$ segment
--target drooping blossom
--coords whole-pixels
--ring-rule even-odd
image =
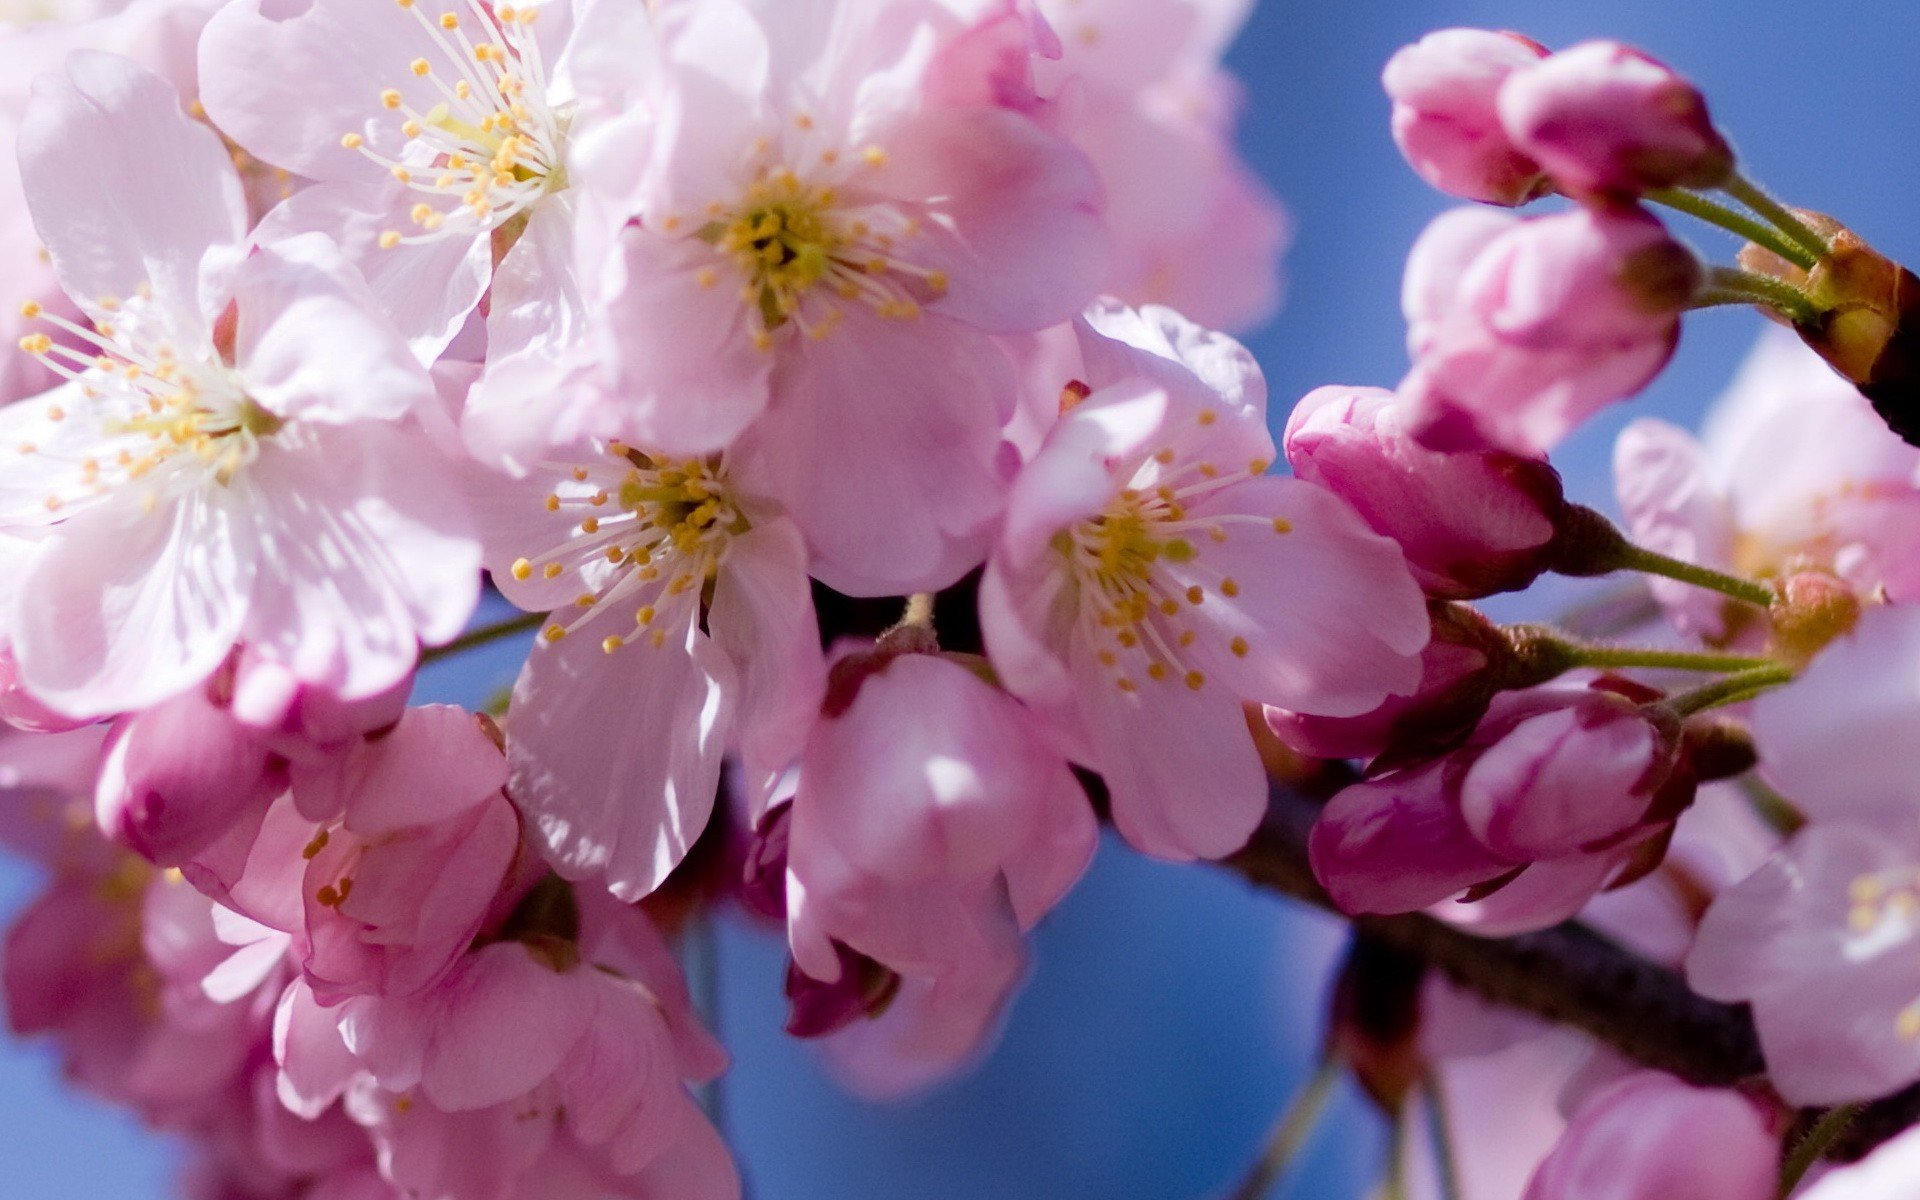
[[[1455,209],[1432,222],[1411,250],[1401,294],[1414,370],[1400,390],[1417,436],[1430,444],[1452,448],[1491,444],[1519,454],[1540,454],[1601,408],[1637,392],[1665,365],[1677,344],[1681,314],[1693,298],[1702,274],[1697,258],[1646,211],[1629,205],[1584,208],[1528,219],[1479,209]]]
[[[1240,847],[1264,809],[1265,781],[1240,706],[1253,701],[1321,715],[1356,715],[1416,686],[1428,627],[1424,604],[1396,546],[1375,534],[1333,494],[1304,481],[1264,476],[1274,449],[1264,422],[1264,382],[1243,349],[1162,309],[1093,311],[1081,333],[1089,395],[1061,418],[1014,484],[1006,525],[981,587],[982,621],[988,652],[1007,687],[1051,723],[1077,760],[1105,777],[1120,832],[1148,852],[1175,859],[1222,856]]]
[[[839,659],[825,709],[804,746],[787,826],[785,911],[795,968],[803,977],[788,984],[814,1004],[843,995],[838,1018],[811,1031],[834,1034],[833,1060],[861,1091],[889,1096],[918,1089],[973,1057],[994,1026],[1006,997],[1025,971],[1021,936],[1062,898],[1090,862],[1098,835],[1092,809],[1065,761],[1034,729],[1018,702],[956,663],[924,653],[887,654],[884,650]]]
[[[1552,564],[1553,542],[1565,506],[1559,474],[1543,459],[1494,449],[1436,450],[1423,446],[1408,432],[1406,416],[1392,393],[1376,388],[1322,387],[1302,398],[1289,417],[1283,443],[1295,476],[1325,486],[1353,506],[1374,530],[1393,539],[1401,548],[1423,589],[1432,597],[1466,599],[1525,587]]]
[[[523,459],[558,430],[612,437],[674,457],[709,454],[733,443],[734,466],[783,507],[805,534],[816,578],[847,594],[894,594],[947,586],[983,557],[1004,492],[999,432],[1015,396],[1011,367],[992,335],[1038,330],[1067,319],[1088,300],[1106,268],[1097,178],[1083,157],[1024,113],[976,97],[952,76],[973,61],[946,55],[970,27],[936,0],[754,9],[724,0],[677,9],[672,19],[642,20],[631,53],[659,58],[658,82],[629,141],[605,134],[576,182],[630,217],[610,262],[581,284],[600,333],[596,349],[610,377],[561,401],[495,413],[481,396],[468,406],[468,425],[510,417]]]
[[[449,344],[496,274],[513,275],[572,222],[566,166],[573,93],[565,67],[575,5],[569,0],[488,6],[451,0],[324,0],[292,10],[251,2],[226,5],[209,24],[201,45],[204,103],[214,122],[250,154],[315,181],[268,217],[264,239],[318,230],[340,241],[401,330],[429,360]]]
[[[1641,418],[1622,431],[1614,453],[1615,484],[1628,529],[1635,541],[1659,552],[1749,577],[1781,580],[1801,569],[1831,571],[1865,597],[1881,587],[1896,602],[1920,598],[1920,452],[1889,431],[1864,397],[1786,330],[1767,330],[1707,419],[1699,438],[1656,418]],[[1701,589],[1656,579],[1648,585],[1682,631],[1719,643],[1739,634],[1740,609]]]
[[[1920,824],[1915,821],[1911,727],[1920,716],[1920,609],[1891,605],[1866,611],[1853,631],[1829,645],[1795,682],[1755,701],[1754,725],[1763,775],[1811,822],[1752,874],[1717,897],[1686,963],[1689,982],[1705,995],[1751,1003],[1772,1079],[1783,1096],[1793,1103],[1826,1104],[1881,1095],[1920,1077],[1920,974],[1913,954],[1920,910]]]
[[[1498,92],[1498,112],[1503,129],[1516,148],[1536,161],[1562,190],[1575,194],[1635,194],[1664,187],[1715,187],[1726,180],[1733,167],[1733,151],[1711,121],[1704,98],[1693,85],[1664,63],[1621,43],[1603,40],[1583,43],[1555,53],[1508,78]]]
[[[1315,874],[1345,912],[1406,912],[1497,885],[1503,913],[1478,912],[1474,920],[1488,932],[1549,925],[1576,912],[1603,887],[1627,877],[1647,850],[1657,852],[1675,817],[1691,802],[1696,778],[1671,719],[1642,706],[1653,694],[1639,686],[1604,680],[1599,684],[1556,684],[1498,695],[1466,744],[1435,760],[1399,767],[1345,788],[1327,805],[1308,844]]]
[[[520,607],[552,614],[515,687],[507,733],[513,795],[545,842],[553,863],[568,878],[602,880],[624,899],[639,899],[661,883],[707,826],[724,754],[737,749],[755,786],[789,763],[817,707],[824,669],[808,588],[805,548],[793,523],[737,486],[730,459],[658,459],[615,443],[581,455],[577,466],[542,468],[520,483],[488,479],[489,563],[502,591]]]
[[[637,910],[593,901],[577,909],[564,897],[515,930],[519,940],[494,941],[461,957],[437,986],[412,998],[360,997],[323,1009],[301,982],[286,991],[274,1024],[282,1100],[297,1113],[318,1114],[339,1099],[380,1146],[383,1173],[407,1193],[516,1200],[581,1188],[581,1194],[724,1200],[739,1195],[739,1179],[724,1146],[684,1086],[714,1077],[726,1056],[691,1020],[684,986],[665,947]]]
[[[1432,33],[1395,53],[1385,68],[1382,84],[1393,103],[1392,128],[1394,139],[1416,172],[1431,185],[1460,198],[1516,206],[1545,193],[1551,186],[1539,164],[1513,143],[1501,121],[1497,102],[1504,81],[1542,60],[1547,50],[1519,34],[1452,27]]]
[[[1588,1097],[1573,1116],[1569,1128],[1530,1180],[1524,1200],[1754,1200],[1769,1200],[1777,1192],[1780,1139],[1767,1114],[1756,1102],[1731,1090],[1694,1087],[1657,1072],[1644,1071],[1615,1082]]]
[[[1246,0],[1046,0],[1038,6],[1059,34],[1060,57],[1035,63],[1040,89],[1056,98],[1050,118],[1091,159],[1106,189],[1106,221],[1114,236],[1114,258],[1103,290],[1130,304],[1166,304],[1202,325],[1232,331],[1250,327],[1269,317],[1281,298],[1280,256],[1290,237],[1290,223],[1276,198],[1235,151],[1232,138],[1242,102],[1240,87],[1220,66],[1221,55],[1252,8]]]
[[[327,1005],[353,995],[414,995],[435,984],[493,915],[519,845],[519,819],[501,790],[507,768],[501,752],[475,716],[445,705],[410,710],[392,730],[343,752],[335,761],[296,770],[290,791],[232,828],[225,837],[186,866],[190,879],[260,926],[247,945],[278,935],[313,995]]]
[[[0,524],[37,539],[6,624],[24,684],[51,707],[81,716],[120,712],[161,701],[205,680],[239,643],[349,700],[384,692],[410,672],[421,641],[445,641],[457,633],[476,600],[478,557],[452,477],[402,419],[431,386],[398,337],[375,314],[364,286],[323,238],[305,237],[244,255],[245,217],[232,167],[214,134],[186,119],[171,88],[123,59],[88,53],[70,59],[68,76],[46,78],[21,135],[29,203],[62,282],[92,326],[45,317],[90,348],[84,353],[37,333],[23,343],[70,381],[44,396],[0,410],[7,461],[0,493]]]

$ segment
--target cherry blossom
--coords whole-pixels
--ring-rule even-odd
[[[243,256],[244,218],[237,179],[217,138],[185,117],[169,87],[120,58],[76,54],[65,78],[47,77],[21,135],[29,203],[64,284],[93,327],[44,316],[91,349],[85,353],[38,333],[22,342],[70,382],[0,413],[11,461],[0,506],[6,528],[37,536],[11,615],[12,648],[27,688],[51,706],[80,716],[118,712],[163,700],[205,680],[240,640],[307,680],[352,699],[385,691],[411,669],[420,643],[454,636],[474,604],[478,557],[450,475],[400,419],[429,395],[427,380],[397,337],[374,315],[364,286],[323,238],[304,237]],[[124,209],[114,188],[142,188],[143,204]]]
[[[1399,552],[1330,493],[1302,481],[1266,477],[1274,449],[1263,422],[1264,384],[1243,350],[1160,309],[1095,311],[1081,333],[1092,389],[1058,423],[1014,484],[1007,523],[983,583],[981,604],[988,650],[1008,687],[1045,715],[1078,761],[1103,774],[1120,831],[1144,850],[1171,858],[1218,857],[1240,847],[1262,811],[1265,784],[1238,708],[1249,700],[1322,715],[1355,715],[1416,684],[1428,625],[1418,591]],[[1340,602],[1349,587],[1364,590],[1374,601],[1362,611]]]

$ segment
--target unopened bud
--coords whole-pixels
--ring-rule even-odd
[[[1463,742],[1481,719],[1496,692],[1514,675],[1513,654],[1503,633],[1476,610],[1460,603],[1429,604],[1432,635],[1421,656],[1422,678],[1414,694],[1389,697],[1369,713],[1341,718],[1310,715],[1272,708],[1266,710],[1267,724],[1277,738],[1300,752],[1320,758],[1375,759],[1375,770],[1434,757]]]
[[[1638,194],[1661,187],[1715,187],[1729,177],[1734,161],[1732,150],[1712,123],[1703,97],[1687,80],[1658,60],[1615,41],[1595,41],[1573,46],[1515,74],[1500,88],[1499,111],[1504,129],[1514,145],[1537,161],[1563,190],[1576,194]]]

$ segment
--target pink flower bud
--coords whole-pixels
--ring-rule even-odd
[[[1547,54],[1544,48],[1517,34],[1471,29],[1439,30],[1398,51],[1388,62],[1381,81],[1393,103],[1392,136],[1415,171],[1434,187],[1462,198],[1506,205],[1519,205],[1551,190],[1540,166],[1512,143],[1501,124],[1496,103],[1503,83],[1512,75],[1535,64]]]
[[[1462,605],[1433,605],[1432,638],[1421,654],[1422,676],[1418,689],[1408,696],[1391,696],[1370,712],[1355,717],[1324,717],[1267,707],[1266,720],[1276,736],[1290,748],[1318,758],[1370,759],[1390,753],[1398,761],[1415,761],[1443,752],[1468,737],[1483,715],[1496,690],[1499,676],[1513,655],[1502,634],[1476,612]]]
[[[1427,444],[1472,445],[1457,429],[1464,421],[1483,442],[1519,453],[1542,453],[1599,409],[1639,391],[1665,365],[1678,341],[1679,318],[1700,285],[1699,260],[1655,218],[1636,206],[1584,208],[1526,220],[1461,209],[1438,218],[1414,244],[1402,289],[1415,370],[1401,389],[1415,433]],[[1445,440],[1428,436],[1436,428],[1449,433]]]
[[[1498,115],[1513,144],[1537,161],[1563,190],[1577,194],[1638,194],[1653,188],[1714,186],[1725,180],[1733,167],[1733,152],[1711,121],[1704,99],[1694,86],[1664,64],[1632,48],[1613,41],[1593,41],[1562,51],[1511,77],[1499,90]]]
[[[1692,799],[1695,776],[1682,751],[1677,724],[1642,703],[1659,694],[1621,680],[1604,679],[1588,685],[1554,685],[1498,695],[1467,744],[1441,758],[1373,775],[1332,798],[1308,842],[1314,873],[1338,905],[1349,913],[1413,911],[1457,896],[1475,900],[1501,892],[1497,914],[1460,912],[1503,933],[1554,924],[1578,911],[1595,894],[1657,866],[1673,821]]]
[[[1295,408],[1285,431],[1285,452],[1296,476],[1325,486],[1346,500],[1374,530],[1398,542],[1423,590],[1435,598],[1466,599],[1527,587],[1547,566],[1557,520],[1564,503],[1559,474],[1543,460],[1494,449],[1449,453],[1425,448],[1413,438],[1392,393],[1376,388],[1323,387],[1307,395]]]
[[[1575,1115],[1559,1143],[1537,1169],[1525,1193],[1525,1200],[1766,1200],[1776,1194],[1780,1141],[1765,1112],[1744,1096],[1732,1090],[1696,1088],[1659,1072],[1634,1073],[1593,1093]]]
[[[1497,696],[1467,749],[1475,758],[1459,781],[1458,804],[1469,830],[1494,853],[1522,862],[1577,853],[1630,832],[1647,814],[1657,791],[1665,784],[1677,764],[1677,730],[1656,721],[1635,699],[1601,687],[1543,687]]]
[[[252,814],[256,818],[288,786],[287,762],[264,746],[209,694],[210,688],[200,686],[156,707],[117,719],[110,734],[96,793],[96,817],[102,831],[162,866],[184,863]]]

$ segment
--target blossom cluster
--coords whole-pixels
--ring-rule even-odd
[[[1277,304],[1285,214],[1232,150],[1237,88],[1219,63],[1243,7],[1199,0],[669,0],[316,0],[315,4],[133,0],[0,27],[14,90],[0,96],[0,249],[12,356],[0,381],[0,691],[8,839],[53,877],[9,934],[5,985],[14,1029],[55,1038],[74,1080],[193,1141],[195,1195],[278,1198],[736,1197],[739,1173],[696,1095],[726,1064],[696,1015],[670,946],[714,904],[739,903],[786,929],[793,1033],[823,1039],[857,1087],[899,1093],[946,1074],[984,1043],[1025,966],[1023,934],[1072,887],[1093,852],[1099,818],[1074,765],[1100,773],[1102,807],[1140,847],[1170,857],[1226,854],[1249,836],[1266,792],[1245,701],[1351,714],[1412,683],[1426,618],[1398,552],[1321,488],[1264,475],[1275,456],[1258,367],[1218,326],[1253,324]],[[522,625],[540,630],[510,700],[490,714],[408,703],[421,664]],[[928,597],[968,578],[990,647],[945,651],[925,618],[879,638],[816,613],[873,597]],[[462,638],[488,587],[530,615]],[[1331,574],[1320,595],[1293,597],[1286,578]],[[1345,602],[1382,590],[1378,614]]]
[[[1464,200],[1413,246],[1403,292],[1412,369],[1396,388],[1323,387],[1294,404],[1275,443],[1261,369],[1232,336],[1276,305],[1285,216],[1232,150],[1236,91],[1219,58],[1245,10],[1232,0],[140,0],[0,33],[32,87],[0,94],[0,256],[20,353],[0,379],[0,832],[52,878],[9,933],[3,981],[13,1028],[54,1038],[73,1079],[194,1143],[193,1194],[223,1200],[737,1198],[741,1176],[701,1097],[727,1063],[692,1002],[673,945],[726,906],[785,934],[789,1023],[863,1093],[900,1096],[959,1070],[989,1041],[1026,968],[1026,937],[1085,871],[1105,822],[1136,850],[1171,861],[1230,858],[1260,832],[1274,780],[1355,763],[1304,847],[1325,896],[1349,914],[1429,913],[1490,938],[1587,917],[1713,997],[1752,1005],[1769,1073],[1739,1093],[1638,1071],[1596,1044],[1353,956],[1345,992],[1413,992],[1402,1044],[1336,1023],[1332,1051],[1400,1122],[1545,1104],[1539,1129],[1462,1132],[1440,1175],[1493,1151],[1491,1198],[1761,1200],[1802,1182],[1782,1148],[1792,1107],[1862,1102],[1920,1080],[1920,844],[1908,795],[1920,647],[1920,451],[1906,441],[1905,273],[1832,218],[1786,207],[1748,181],[1692,84],[1638,50],[1450,29],[1399,52],[1385,70],[1394,136],[1419,174]],[[1619,527],[1567,497],[1547,452],[1660,373],[1692,309],[1752,304],[1778,322],[1702,437],[1644,418],[1620,438]],[[1638,573],[1611,628],[1496,625],[1472,603],[1548,574]],[[484,711],[409,703],[423,664],[512,632],[534,634],[512,694]],[[1818,1200],[1876,1200],[1915,1151],[1905,1141],[1813,1185]],[[1709,266],[1654,213],[1664,205],[1740,235],[1738,265]],[[485,590],[526,616],[469,631]],[[1492,1100],[1444,1103],[1462,1072]],[[1716,1130],[1706,1160],[1678,1127]]]

